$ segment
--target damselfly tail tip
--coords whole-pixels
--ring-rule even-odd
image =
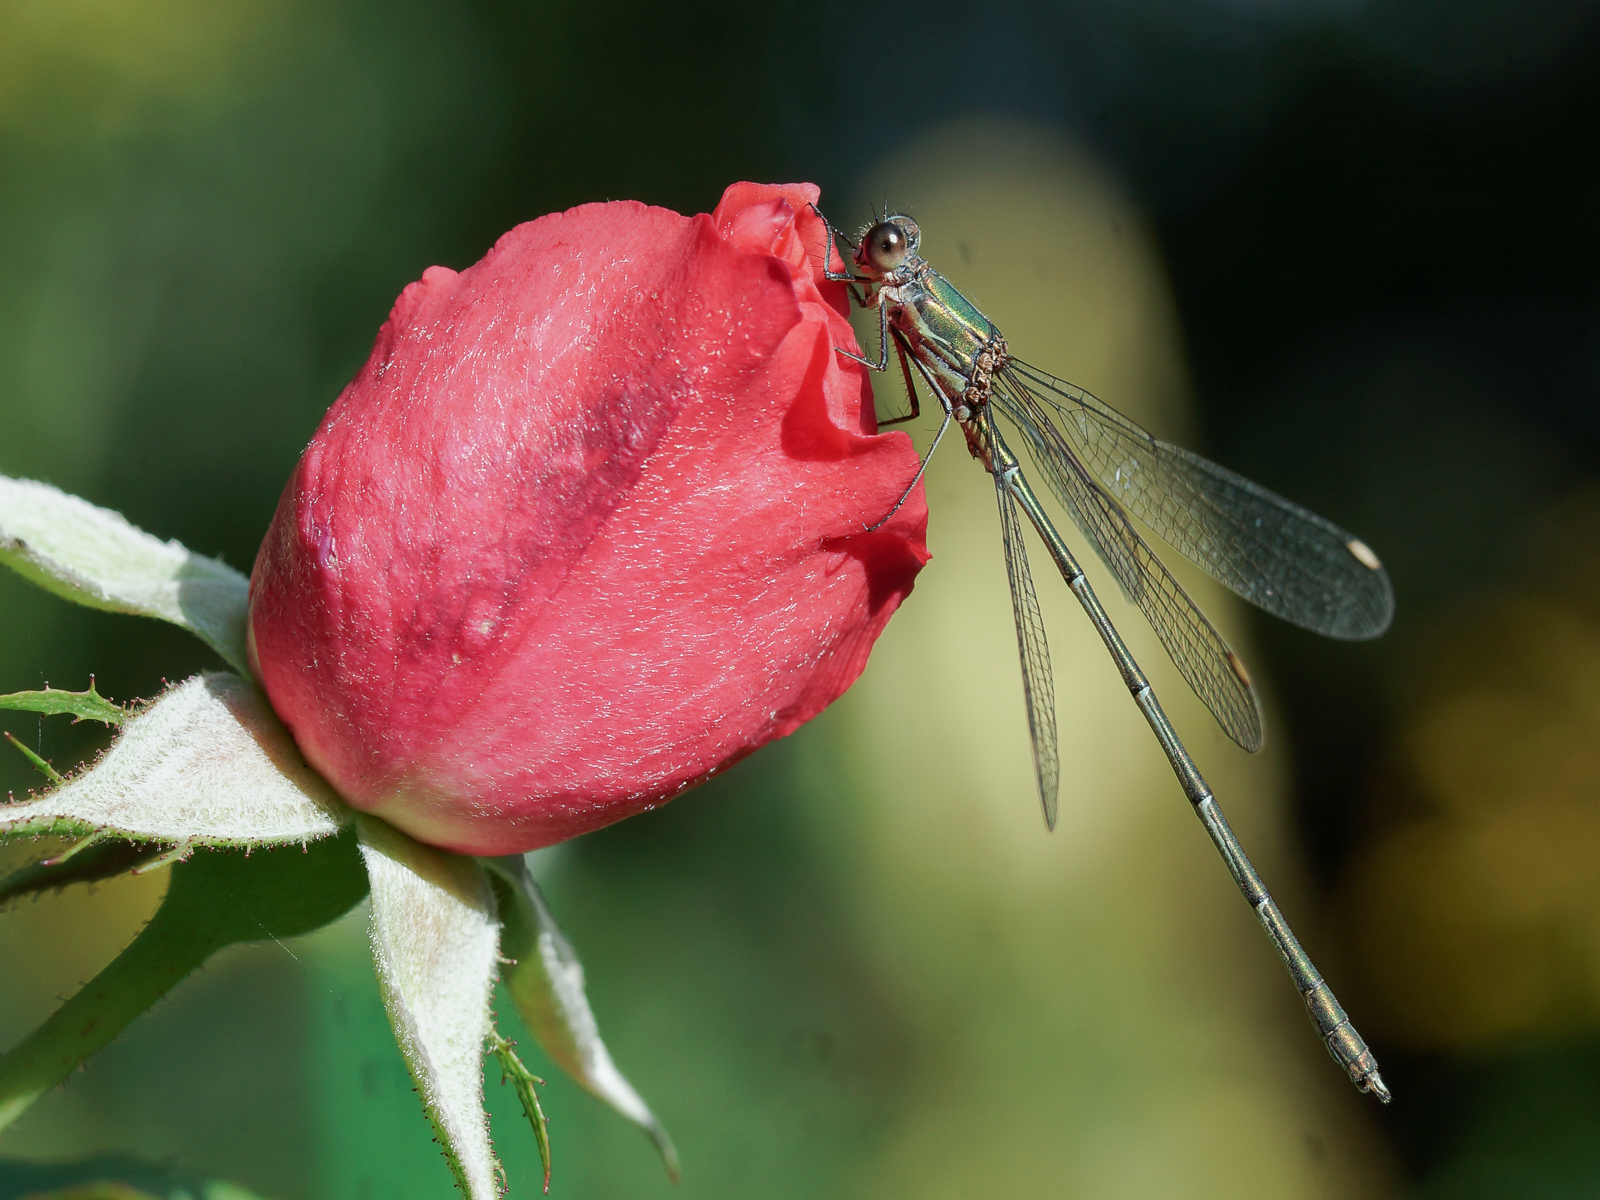
[[[1360,1081],[1359,1086],[1362,1091],[1373,1095],[1382,1103],[1386,1105],[1390,1103],[1392,1095],[1378,1071],[1374,1070]]]

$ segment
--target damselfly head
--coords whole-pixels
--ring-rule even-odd
[[[903,215],[895,214],[866,228],[861,234],[855,256],[856,265],[874,277],[880,277],[896,270],[917,253],[920,242],[920,230],[912,219]]]

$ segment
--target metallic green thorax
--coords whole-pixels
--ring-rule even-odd
[[[885,279],[877,301],[887,307],[889,327],[904,344],[907,352],[924,371],[929,383],[947,398],[958,411],[964,404],[975,409],[987,398],[987,377],[1007,360],[1004,338],[991,321],[939,273],[918,259],[900,274],[907,277],[901,284]]]
[[[1000,336],[993,323],[950,283],[930,267],[924,267],[915,279],[902,287],[887,289],[885,297],[891,308],[891,325],[903,332],[914,349],[924,339],[951,356],[954,365],[968,367],[991,338]]]

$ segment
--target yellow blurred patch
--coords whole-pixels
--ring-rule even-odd
[[[84,125],[102,133],[128,125],[151,100],[206,100],[230,90],[248,54],[284,16],[280,0],[241,0],[210,4],[202,0],[19,0],[0,6],[0,123],[28,128],[38,134],[64,133]]]
[[[141,876],[122,876],[94,885],[77,885],[33,899],[18,900],[0,908],[0,964],[27,964],[26,970],[0,970],[0,1045],[8,1048],[55,1011],[63,997],[72,994],[106,965],[138,934],[164,897],[170,873],[164,870]],[[51,840],[13,844],[0,855],[0,876],[45,856],[68,843]]]
[[[1439,629],[1413,671],[1420,681],[1393,765],[1380,782],[1388,812],[1421,814],[1392,825],[1361,855],[1346,881],[1348,910],[1372,1000],[1387,1035],[1420,1049],[1468,1050],[1520,1035],[1566,1032],[1600,1026],[1600,618],[1585,581],[1594,577],[1595,543],[1582,535],[1600,519],[1600,495],[1570,501],[1543,535],[1532,539],[1536,559],[1520,576],[1546,581],[1544,593],[1493,596]]]

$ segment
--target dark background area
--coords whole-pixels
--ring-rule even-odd
[[[0,471],[49,480],[247,570],[285,478],[328,403],[361,362],[396,293],[431,262],[464,268],[514,223],[593,199],[626,198],[706,212],[732,179],[809,179],[844,197],[881,157],[946,119],[979,113],[1042,123],[1087,149],[1154,225],[1181,317],[1205,453],[1359,532],[1384,555],[1399,597],[1394,631],[1371,646],[1330,644],[1262,618],[1254,626],[1294,762],[1295,819],[1327,921],[1347,940],[1358,997],[1380,1012],[1373,1038],[1398,1100],[1374,1121],[1422,1195],[1581,1196],[1600,1190],[1600,913],[1579,886],[1534,912],[1458,909],[1430,926],[1416,863],[1446,863],[1504,792],[1455,801],[1435,787],[1441,733],[1464,695],[1557,705],[1544,727],[1576,730],[1529,766],[1533,743],[1492,722],[1460,746],[1533,779],[1569,750],[1564,808],[1505,878],[1600,875],[1600,788],[1584,733],[1600,726],[1573,628],[1600,629],[1600,88],[1600,6],[1588,3],[1283,2],[747,6],[631,3],[242,4],[224,14],[172,0],[151,7],[105,3],[0,18],[0,229]],[[0,691],[84,679],[123,699],[210,664],[186,636],[75,611],[0,579]],[[712,816],[698,809],[587,839],[576,853],[602,876],[694,833]],[[727,835],[699,869],[739,893],[733,859],[782,839],[777,825]],[[86,735],[50,725],[35,736],[57,762],[87,751]],[[0,788],[30,786],[24,764],[5,761]],[[1495,1000],[1508,972],[1529,983],[1518,1002]],[[1464,895],[1494,890],[1457,872]],[[1407,971],[1445,982],[1412,989]]]

